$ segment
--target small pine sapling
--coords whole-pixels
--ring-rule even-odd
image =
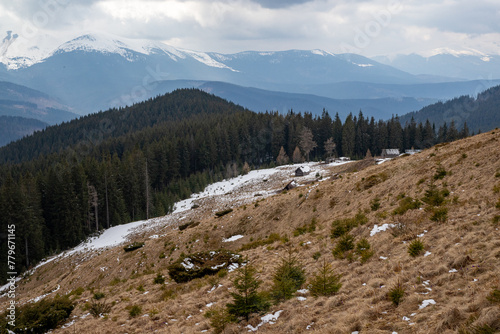
[[[424,246],[423,242],[419,239],[415,239],[409,244],[408,249],[408,254],[413,257],[416,257],[420,255],[423,251],[425,246]]]
[[[397,307],[401,303],[404,298],[405,290],[399,280],[398,279],[398,283],[389,290],[388,295],[389,298],[393,304]]]
[[[332,296],[338,292],[342,285],[340,282],[341,275],[336,275],[331,265],[325,260],[323,260],[323,264],[319,269],[314,277],[310,280],[310,291],[312,295],[316,297],[321,296]]]
[[[281,265],[277,268],[273,278],[273,285],[271,291],[271,296],[277,304],[278,303],[290,299],[293,295],[306,281],[305,271],[302,264],[299,261],[296,256],[292,254],[292,250],[289,248],[287,257],[282,259]]]
[[[226,305],[229,314],[236,317],[244,317],[248,322],[250,314],[266,311],[270,305],[268,301],[264,298],[262,294],[257,291],[262,282],[256,277],[257,271],[252,265],[248,264],[238,269],[233,283],[237,292],[231,292],[231,296],[233,297],[233,302]]]

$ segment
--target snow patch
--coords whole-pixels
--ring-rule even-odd
[[[59,290],[60,289],[60,285],[58,284],[56,288],[48,293],[34,298],[29,300],[28,301],[28,302],[33,303],[37,302],[43,299],[49,295]]]
[[[374,236],[376,234],[380,232],[386,231],[388,229],[397,226],[393,224],[384,224],[381,226],[379,227],[376,223],[370,233],[370,236]]]
[[[254,331],[254,332],[258,330],[258,328],[267,323],[271,324],[275,324],[275,323],[278,319],[280,315],[283,310],[279,310],[273,314],[273,313],[268,314],[262,317],[261,318],[261,322],[255,327],[248,325],[245,327],[249,329],[249,331]]]
[[[240,239],[244,237],[243,235],[235,235],[229,238],[225,239],[224,238],[222,242],[232,242]]]
[[[194,264],[192,263],[190,258],[185,258],[181,264],[185,269],[189,270],[193,268],[194,268]]]
[[[420,306],[419,305],[419,309],[423,309],[430,305],[434,305],[437,303],[432,299],[428,299],[430,300],[424,300]]]
[[[316,55],[325,56],[335,56],[335,54],[322,50],[316,49],[315,50],[311,50],[311,53]]]

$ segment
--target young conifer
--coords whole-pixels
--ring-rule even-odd
[[[316,297],[321,296],[329,296],[333,295],[338,292],[342,285],[340,282],[341,275],[336,275],[331,265],[324,259],[321,267],[320,267],[315,276],[311,279],[310,283],[310,291],[312,295]]]
[[[237,317],[244,317],[248,322],[250,314],[266,311],[270,305],[264,297],[257,290],[262,282],[256,275],[257,271],[252,265],[248,264],[239,269],[233,282],[235,289],[236,287],[237,292],[232,292],[233,302],[226,305],[229,313],[230,314]]]

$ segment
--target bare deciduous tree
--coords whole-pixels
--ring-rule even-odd
[[[333,139],[332,137],[331,137],[327,139],[324,144],[324,148],[327,155],[327,157],[331,157],[336,148],[336,144]]]
[[[300,140],[299,144],[302,150],[307,157],[308,162],[309,160],[309,154],[313,149],[317,147],[317,143],[313,140],[313,136],[312,132],[309,128],[305,127],[304,127],[300,135]]]

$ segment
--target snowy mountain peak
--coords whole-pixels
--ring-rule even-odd
[[[483,57],[487,56],[486,54],[478,50],[470,48],[460,50],[456,50],[451,48],[443,47],[421,52],[421,53],[418,54],[420,55],[427,58],[438,55],[451,55],[456,57],[465,56],[474,56]]]
[[[4,63],[9,70],[14,70],[28,67],[41,62],[54,55],[78,51],[89,52],[97,52],[105,54],[117,54],[131,62],[135,61],[144,56],[155,55],[165,55],[176,61],[182,59],[191,58],[208,66],[212,67],[229,69],[235,72],[235,70],[211,57],[208,53],[178,49],[163,43],[148,40],[120,38],[110,35],[102,33],[88,33],[77,37],[55,47],[53,39],[47,42],[50,38],[46,36],[42,38],[34,40],[25,40],[19,41],[15,39],[19,36],[9,31],[0,44],[0,63]]]
[[[55,54],[77,51],[92,52],[109,53],[118,54],[130,61],[134,61],[137,57],[137,53],[145,53],[143,49],[135,50],[119,40],[100,35],[86,34],[64,43],[53,52]]]

